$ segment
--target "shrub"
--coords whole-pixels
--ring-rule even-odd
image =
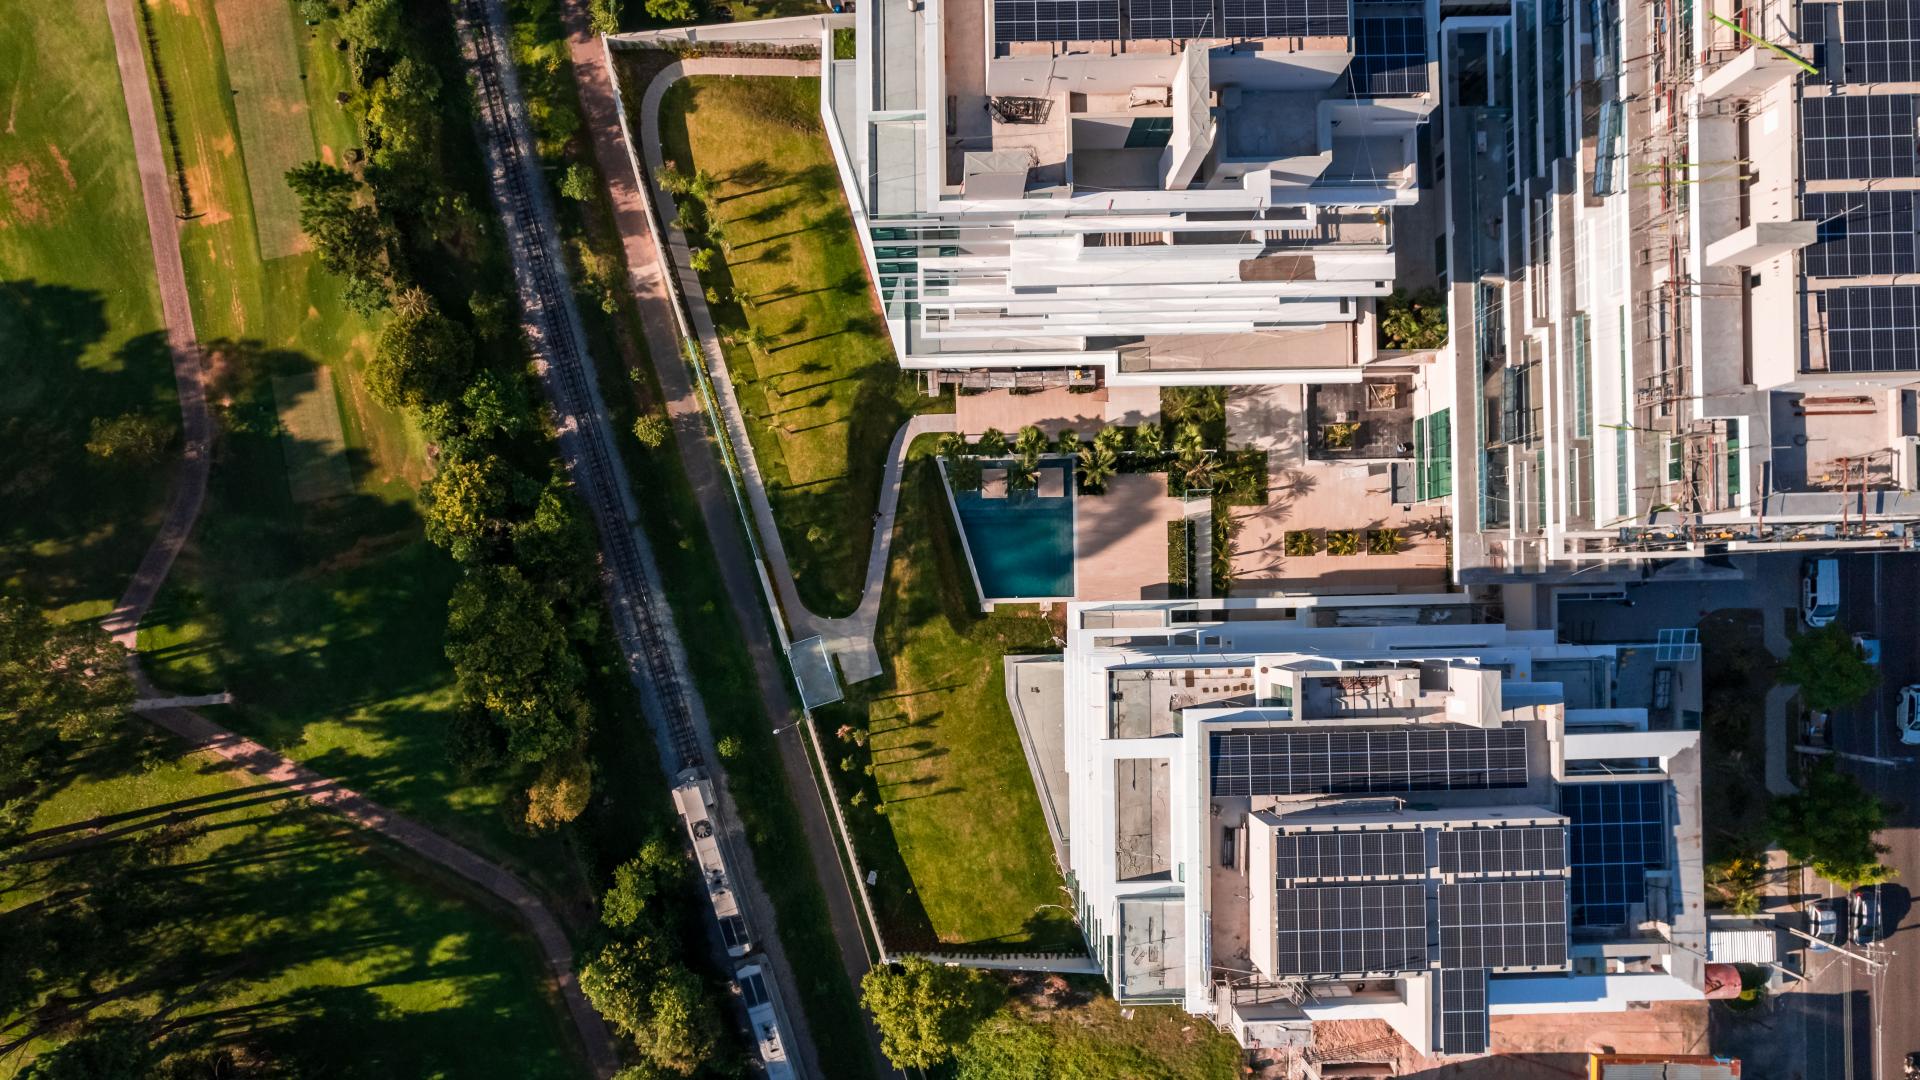
[[[1314,532],[1305,530],[1295,530],[1285,533],[1284,550],[1286,555],[1296,557],[1309,556],[1319,553],[1319,541]]]
[[[1359,534],[1353,530],[1335,530],[1327,533],[1327,554],[1337,556],[1350,556],[1359,554]]]
[[[1184,519],[1167,522],[1168,581],[1174,588],[1174,598],[1183,598],[1189,594],[1192,574],[1191,563],[1191,534],[1188,521]]]
[[[1817,711],[1826,711],[1851,705],[1865,698],[1879,682],[1878,670],[1868,663],[1846,629],[1837,623],[1806,631],[1792,640],[1788,658],[1779,672],[1782,683],[1799,685],[1802,703]]]
[[[634,436],[641,445],[649,450],[655,450],[664,445],[671,433],[670,421],[660,412],[649,412],[634,420],[633,431]]]
[[[560,186],[560,192],[564,197],[576,201],[585,201],[591,198],[596,184],[594,175],[591,169],[578,161],[569,165],[564,174]]]
[[[111,419],[94,418],[91,423],[91,436],[86,444],[87,453],[108,462],[150,464],[159,460],[172,440],[172,424],[158,418],[134,413],[126,413]]]
[[[1351,449],[1361,428],[1361,422],[1331,422],[1322,427],[1322,438],[1323,446],[1328,449]]]
[[[1411,350],[1440,348],[1447,340],[1447,314],[1443,296],[1436,290],[1426,290],[1415,294],[1396,289],[1382,306],[1380,324],[1382,341],[1387,348]]]
[[[1368,534],[1368,555],[1393,555],[1405,550],[1406,540],[1404,533],[1398,528],[1371,529]]]
[[[595,34],[604,35],[619,33],[623,0],[590,0],[589,9],[591,28]]]

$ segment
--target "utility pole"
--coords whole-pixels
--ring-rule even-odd
[[[1790,926],[1780,925],[1778,928],[1792,935],[1866,965],[1870,971],[1876,972],[1886,967],[1887,961],[1878,960],[1863,953],[1856,952],[1844,946],[1825,941],[1811,934]]]

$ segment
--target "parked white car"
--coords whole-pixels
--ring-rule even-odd
[[[1906,686],[1901,690],[1895,714],[1896,725],[1900,740],[1903,744],[1920,745],[1920,684]]]

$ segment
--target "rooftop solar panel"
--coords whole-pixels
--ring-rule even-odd
[[[1419,884],[1347,886],[1308,886],[1278,891],[1275,895],[1276,950],[1275,975],[1325,975],[1416,970],[1428,967],[1425,888]]]
[[[1801,101],[1801,131],[1804,180],[1900,178],[1920,175],[1920,133],[1916,129],[1916,105],[1920,97],[1913,94],[1855,95],[1810,97]]]
[[[1214,0],[1128,0],[1129,26],[1128,36],[1135,39],[1164,38],[1184,39],[1220,35],[1214,15]]]
[[[1512,826],[1445,831],[1439,834],[1439,863],[1442,874],[1460,876],[1503,874],[1557,874],[1565,869],[1566,830],[1559,826]]]
[[[1349,0],[1223,0],[1223,28],[1229,36],[1263,38],[1325,36],[1346,36],[1349,28]]]
[[[1487,997],[1487,970],[1475,969],[1442,969],[1439,974],[1441,1016],[1439,1050],[1443,1055],[1475,1055],[1486,1053],[1489,1037]]]
[[[1428,89],[1425,23],[1421,17],[1360,17],[1353,21],[1354,58],[1349,69],[1353,94],[1368,97],[1422,94]]]
[[[1119,0],[993,0],[995,42],[1002,45],[1017,42],[1092,41],[1119,39]]]
[[[1803,194],[1801,218],[1817,221],[1816,243],[1804,250],[1804,273],[1814,277],[1843,277],[1915,273],[1916,269],[1916,226],[1913,191],[1849,192]]]
[[[1920,285],[1879,285],[1828,288],[1816,294],[1825,329],[1824,340],[1827,369],[1836,372],[1920,371]]]
[[[1354,793],[1517,787],[1527,784],[1526,732],[1517,724],[1490,729],[1458,724],[1434,724],[1415,728],[1348,728],[1335,731],[1286,731],[1216,734],[1209,740],[1213,795],[1221,796]]]
[[[1571,919],[1578,926],[1600,927],[1626,925],[1631,907],[1645,902],[1647,870],[1664,868],[1668,865],[1666,810],[1668,785],[1664,782],[1609,782],[1561,786],[1562,812],[1568,817]]]
[[[1319,833],[1285,834],[1276,837],[1276,875],[1282,881],[1376,877],[1424,877],[1427,867],[1425,830],[1413,829]]]
[[[1840,6],[1840,81],[1850,84],[1909,82],[1920,80],[1920,0],[1848,0]],[[1833,48],[1829,25],[1828,46]]]
[[[1442,968],[1564,967],[1567,962],[1568,919],[1566,881],[1556,878],[1547,879],[1463,882],[1439,886],[1440,960]]]

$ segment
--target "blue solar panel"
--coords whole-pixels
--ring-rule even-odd
[[[1561,785],[1561,809],[1568,819],[1571,873],[1571,922],[1577,926],[1623,926],[1628,920],[1628,907],[1645,902],[1645,872],[1668,867],[1668,829],[1666,811],[1668,785],[1664,782],[1609,782]]]
[[[1371,97],[1420,94],[1428,89],[1425,24],[1421,17],[1368,17],[1353,20],[1353,41],[1354,57],[1350,69],[1352,92],[1357,96]]]

